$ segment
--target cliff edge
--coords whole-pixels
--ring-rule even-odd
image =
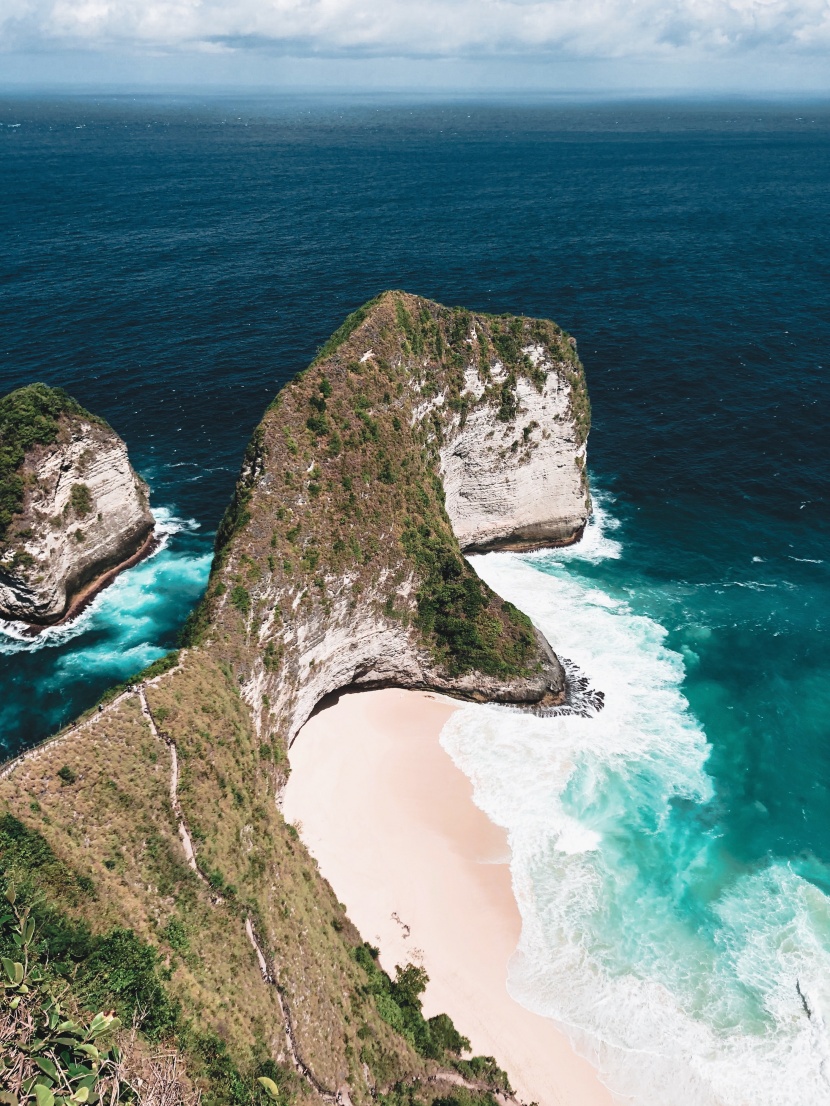
[[[306,372],[284,387],[251,439],[231,506],[220,524],[208,593],[187,627],[190,648],[161,659],[58,736],[5,767],[0,775],[0,874],[36,920],[46,953],[76,1009],[114,1009],[125,1024],[124,1061],[146,1065],[160,1043],[181,1084],[175,1101],[216,1106],[445,1106],[519,1106],[496,1059],[466,1056],[468,1042],[445,1014],[425,1018],[420,999],[427,978],[415,964],[386,976],[279,806],[288,767],[286,747],[321,697],[352,684],[439,688],[458,696],[543,705],[561,699],[565,681],[557,658],[526,617],[483,585],[462,551],[568,542],[578,536],[590,510],[584,463],[589,411],[583,371],[569,337],[548,321],[476,314],[389,291],[351,315]],[[7,567],[20,552],[33,558],[26,586],[45,588],[46,549],[62,550],[75,529],[91,532],[116,470],[125,519],[135,518],[134,544],[150,521],[119,439],[66,398],[37,387],[24,395],[31,418],[0,421],[0,519]]]
[[[147,487],[130,466],[124,441],[102,420],[90,414],[61,390],[34,383],[0,399],[0,617],[42,626],[59,622],[117,571],[142,555],[152,540],[154,522],[149,509]]]
[[[560,704],[566,691],[563,670],[549,646],[525,615],[489,590],[462,555],[464,550],[523,549],[571,542],[580,536],[591,508],[584,459],[590,415],[583,371],[572,340],[549,320],[477,314],[392,290],[356,311],[321,350],[310,368],[283,388],[252,437],[234,499],[218,531],[216,559],[205,602],[191,625],[191,642],[208,636],[234,669],[259,730],[290,742],[321,698],[346,686],[429,688],[472,699],[542,706]]]

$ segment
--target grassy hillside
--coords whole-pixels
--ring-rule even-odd
[[[488,590],[464,560],[447,518],[436,463],[446,418],[463,418],[471,403],[489,404],[498,420],[515,429],[516,454],[529,447],[515,403],[516,380],[539,375],[522,349],[529,343],[543,344],[572,388],[575,422],[587,434],[589,411],[581,368],[568,337],[550,322],[469,314],[398,293],[388,293],[353,314],[320,351],[312,366],[279,394],[251,441],[233,502],[222,521],[207,597],[187,626],[188,650],[146,673],[144,689],[117,688],[88,716],[0,777],[0,891],[14,884],[19,902],[32,906],[40,952],[74,1011],[115,1010],[125,1025],[138,1024],[132,1051],[174,1050],[183,1065],[178,1100],[197,1090],[209,1106],[315,1102],[484,1105],[508,1086],[494,1060],[462,1058],[466,1043],[445,1016],[425,1021],[420,1006],[423,976],[405,966],[394,981],[382,972],[277,803],[288,768],[284,733],[279,724],[257,726],[239,690],[258,665],[277,681],[289,681],[292,658],[283,643],[292,610],[269,607],[280,588],[297,598],[293,608],[328,614],[337,582],[347,577],[356,605],[364,589],[386,580],[386,593],[375,601],[384,619],[406,626],[441,671],[510,677],[538,664],[528,619]],[[63,402],[33,387],[2,401],[0,431],[22,411],[35,411],[25,440],[48,441]],[[488,385],[478,400],[465,391],[465,370],[471,358]],[[3,457],[8,472],[25,438],[6,432]],[[402,567],[416,583],[408,604],[400,590]],[[420,422],[415,408],[445,396]],[[503,379],[492,380],[496,360],[508,370]]]
[[[239,1105],[264,1101],[257,1075],[274,1077],[286,1101],[313,1101],[344,1088],[355,1105],[401,1086],[418,1089],[424,1103],[440,1096],[441,1086],[425,1080],[456,1064],[459,1039],[448,1024],[429,1025],[420,1017],[417,997],[382,974],[293,829],[284,822],[273,800],[285,767],[279,750],[258,743],[230,674],[199,650],[145,690],[155,723],[177,745],[180,773],[179,799],[206,881],[186,865],[170,799],[171,753],[169,745],[153,735],[136,693],[124,695],[64,737],[46,745],[0,784],[0,862],[3,882],[15,885],[20,900],[34,903],[39,931],[80,1009],[112,1007],[127,1024],[138,1014],[143,1038],[179,1049],[191,1081],[209,1103]],[[249,918],[277,984],[264,980],[245,927]],[[298,1072],[285,1038],[286,1010],[297,1055],[309,1073]],[[503,1078],[484,1067],[485,1082]]]

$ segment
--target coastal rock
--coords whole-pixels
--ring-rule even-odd
[[[253,436],[233,502],[218,531],[216,560],[204,605],[190,624],[192,643],[209,637],[233,668],[261,735],[291,741],[321,698],[346,687],[395,686],[439,690],[462,698],[542,707],[562,703],[567,685],[562,665],[527,617],[489,590],[462,555],[462,549],[523,548],[566,543],[579,537],[590,510],[584,455],[590,416],[583,369],[568,336],[550,321],[478,314],[390,291],[350,316],[307,371],[285,386]]]
[[[473,408],[463,425],[452,426],[440,451],[446,509],[462,551],[527,550],[573,543],[582,533],[591,509],[585,479],[585,442],[581,437],[572,412],[570,382],[556,371],[542,347],[531,347],[526,351],[546,373],[541,390],[525,379],[516,380],[516,418],[507,423],[494,420],[491,406]]]
[[[5,512],[0,519],[0,617],[42,626],[57,623],[122,568],[136,559],[151,546],[154,522],[149,509],[147,487],[131,467],[124,442],[104,421],[90,414],[63,393],[39,384],[18,390],[0,400],[0,439],[6,464],[1,476]]]
[[[464,698],[555,709],[572,689],[557,658],[527,617],[488,588],[462,554],[462,546],[574,538],[589,509],[583,476],[588,413],[584,376],[567,335],[547,320],[484,316],[391,291],[355,313],[272,404],[250,442],[232,502],[219,528],[208,593],[186,628],[186,649],[159,662],[101,708],[23,761],[0,782],[0,845],[9,879],[21,872],[68,925],[90,927],[84,974],[115,933],[115,956],[141,957],[159,988],[155,1011],[191,1010],[194,1033],[176,1040],[185,1070],[214,1098],[227,1097],[228,1071],[240,1086],[267,1070],[289,1094],[311,1103],[371,1104],[397,1084],[438,1105],[462,1093],[472,1103],[515,1101],[492,1057],[458,1074],[464,1039],[446,1017],[425,1019],[408,969],[394,981],[384,974],[277,803],[287,770],[286,746],[323,697],[345,688],[390,685],[443,691]],[[82,579],[139,544],[150,527],[144,490],[111,430],[49,390],[0,400],[0,523],[8,596],[31,616],[62,610]],[[55,861],[31,865],[34,854]]]

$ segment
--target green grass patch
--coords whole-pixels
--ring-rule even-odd
[[[60,416],[75,415],[106,426],[102,419],[92,415],[62,389],[49,387],[42,383],[35,383],[16,390],[0,399],[0,542],[6,541],[13,516],[22,509],[24,486],[19,470],[27,451],[38,445],[49,445],[58,438]]]

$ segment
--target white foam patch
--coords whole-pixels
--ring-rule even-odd
[[[523,559],[531,563],[540,560],[549,560],[552,556],[565,564],[572,561],[584,561],[595,564],[607,559],[618,559],[622,554],[622,543],[609,536],[620,527],[619,520],[612,515],[613,497],[608,492],[595,492],[593,496],[593,510],[580,541],[573,545],[554,550],[544,550],[524,555]]]
[[[579,558],[595,564],[620,554],[600,511],[586,534],[590,544],[530,557],[496,553],[474,559],[477,571],[496,591],[529,613],[558,651],[574,660],[606,698],[606,708],[594,717],[541,718],[474,704],[455,713],[442,731],[441,743],[473,782],[476,803],[510,835],[514,889],[524,922],[520,945],[510,965],[509,990],[518,1001],[562,1025],[616,1093],[641,1106],[812,1106],[830,1102],[830,903],[820,891],[781,863],[745,873],[723,852],[713,820],[703,816],[714,790],[706,769],[708,742],[682,694],[683,658],[666,647],[666,630],[579,577]]]
[[[181,584],[195,586],[208,575],[212,555],[188,556],[170,553],[168,549],[171,538],[177,533],[198,530],[199,524],[196,520],[179,518],[168,508],[153,509],[158,543],[152,554],[121,574],[92,600],[77,617],[64,625],[47,627],[34,636],[30,636],[26,623],[0,620],[0,655],[12,655],[22,652],[36,652],[43,649],[60,647],[96,628],[116,622],[124,626],[132,621],[132,633],[141,633],[140,624],[144,624],[148,633],[153,619],[152,610],[161,600],[172,575]]]

